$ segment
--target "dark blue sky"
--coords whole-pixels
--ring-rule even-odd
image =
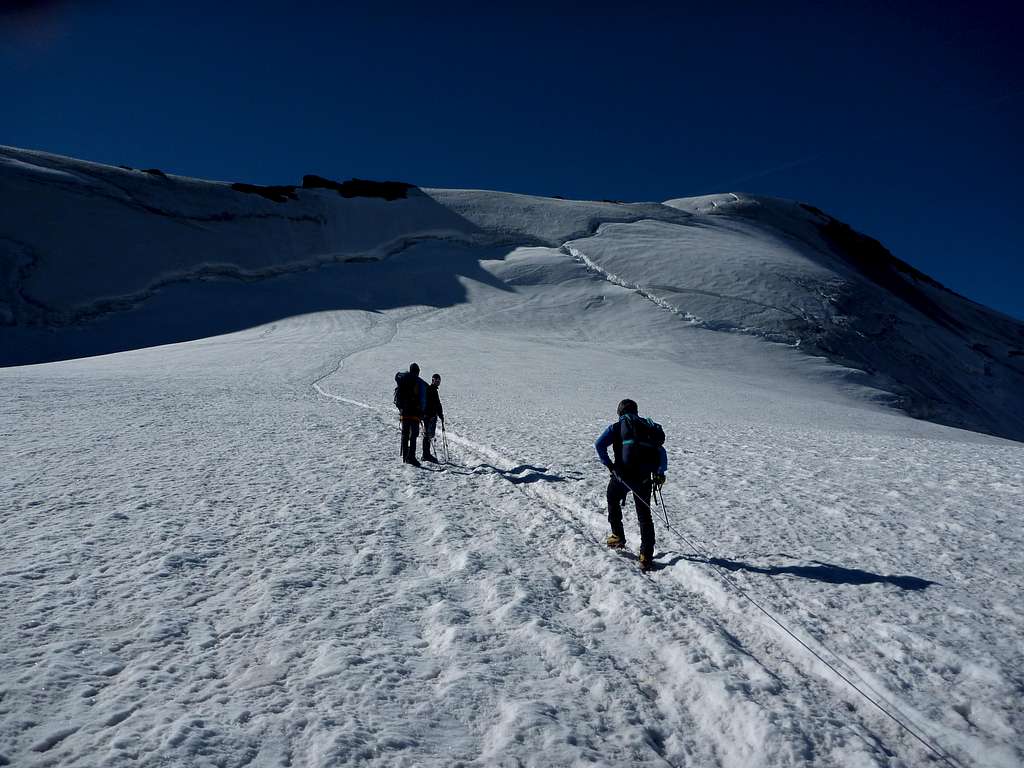
[[[513,10],[480,10],[475,3],[386,3],[373,10],[326,2],[0,3],[0,8],[36,6],[33,12],[0,12],[0,87],[3,97],[0,143],[232,182],[294,183],[305,173],[399,179],[427,186],[473,187],[582,198],[653,200],[723,191],[769,194],[811,202],[883,242],[897,255],[968,297],[1024,319],[1024,268],[1020,231],[1024,79],[1019,23],[1001,4],[860,2],[839,10],[827,4],[709,3],[526,4]]]

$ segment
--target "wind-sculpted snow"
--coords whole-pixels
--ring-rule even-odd
[[[589,272],[555,248],[529,247],[481,263],[491,281],[467,280],[467,300],[447,307],[407,306],[380,311],[320,312],[221,337],[103,357],[0,370],[0,493],[7,504],[0,575],[7,611],[0,633],[0,764],[32,766],[366,765],[371,766],[527,765],[884,766],[940,764],[931,747],[955,765],[1012,768],[1023,760],[1020,513],[1024,498],[1024,451],[1010,443],[907,418],[835,385],[841,368],[746,335],[710,333]],[[604,472],[591,445],[626,394],[666,426],[670,467],[664,495],[674,534],[657,509],[659,571],[645,579],[632,561],[604,548]],[[392,374],[412,360],[441,374],[452,464],[416,470],[399,463]],[[811,648],[927,741],[926,747],[734,592],[721,569]],[[395,264],[429,264],[450,246],[432,241],[411,247]],[[638,542],[630,507],[626,537]]]
[[[480,244],[540,242],[551,244],[591,231],[602,220],[635,220],[663,207],[573,203],[514,195],[414,190],[404,199],[342,198],[332,191],[298,189],[296,198],[276,202],[232,189],[230,185],[116,168],[0,147],[0,177],[4,204],[0,218],[0,234],[9,242],[5,251],[9,284],[4,298],[9,316],[22,323],[34,319],[53,324],[72,324],[100,302],[142,296],[169,282],[208,279],[215,270],[253,280],[331,262],[381,259],[413,240],[442,239]]]
[[[551,200],[490,192],[406,188],[393,199],[342,196],[367,187],[250,189],[0,148],[0,352],[4,363],[53,362],[0,368],[0,491],[5,519],[0,554],[0,766],[298,766],[685,765],[711,768],[940,765],[1014,768],[1024,764],[1024,677],[1020,509],[1024,508],[1024,452],[1017,443],[914,419],[890,407],[893,393],[949,422],[1009,435],[1019,426],[1020,325],[952,294],[850,229],[806,206],[734,195],[637,205]],[[653,575],[604,546],[606,476],[592,445],[627,395],[666,427],[669,464]],[[413,361],[441,376],[451,463],[417,469],[399,463],[392,375]],[[634,548],[639,536],[630,506],[625,533]]]
[[[796,347],[844,366],[851,377],[915,416],[1024,441],[1024,325],[953,294],[867,238],[811,206],[734,194],[636,204],[572,201],[486,191],[422,189],[394,183],[395,191],[376,198],[372,182],[341,184],[321,179],[308,187],[235,185],[107,166],[12,148],[0,148],[0,365],[28,364],[215,336],[308,313],[344,309],[384,310],[419,305],[448,307],[468,301],[467,280],[501,285],[504,278],[480,265],[509,258],[520,246],[558,247],[566,261],[578,259],[591,268],[591,277],[630,288],[687,322],[708,330],[746,334]],[[547,268],[533,271],[533,280],[548,280]],[[407,258],[429,253],[428,261]]]
[[[657,204],[580,203],[498,193],[411,189],[400,199],[340,196],[334,189],[292,189],[287,196],[259,196],[226,184],[107,166],[12,148],[0,148],[0,331],[5,337],[0,364],[22,364],[108,352],[215,335],[306,312],[365,306],[359,297],[375,289],[355,286],[326,306],[315,297],[306,303],[291,289],[265,291],[257,303],[237,288],[336,265],[385,261],[417,242],[434,241],[491,248],[531,243],[554,244],[593,231],[602,221],[634,221],[657,213],[674,220],[687,215]],[[465,300],[456,272],[419,301],[438,304]],[[363,278],[357,272],[334,276],[334,282],[350,284]],[[378,309],[394,306],[391,299],[378,293]],[[172,306],[160,296],[180,286]]]
[[[747,333],[795,346],[868,374],[875,386],[900,396],[900,404],[913,415],[1024,441],[1024,381],[1024,324],[959,297],[889,254],[881,245],[811,207],[774,200],[733,195],[668,201],[697,216],[684,224],[661,221],[602,225],[593,236],[566,243],[565,250],[613,282],[632,288],[656,303],[707,329]]]
[[[47,309],[40,322],[59,322],[79,308],[124,296],[133,296],[173,279],[204,278],[203,270],[232,268],[248,276],[273,276],[294,265],[306,266],[339,258],[379,258],[413,236],[473,239],[475,227],[421,193],[393,202],[375,198],[345,199],[330,191],[302,190],[297,200],[279,203],[233,190],[229,185],[160,176],[7,149],[0,151],[4,204],[0,220],[0,233],[21,246],[18,281],[7,301],[23,299],[11,308],[18,320],[22,312],[33,318],[30,307]]]

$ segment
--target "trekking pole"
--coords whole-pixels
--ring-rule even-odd
[[[661,505],[667,528],[671,530],[671,526],[669,520],[666,506],[664,502],[663,492],[659,487],[654,487],[654,494],[655,502]]]
[[[444,420],[441,421],[442,429],[442,443],[444,448],[445,454],[445,462],[446,464],[450,463],[450,453],[446,436],[446,431],[445,424]]]

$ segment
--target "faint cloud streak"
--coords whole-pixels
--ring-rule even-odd
[[[821,156],[820,153],[795,160],[790,161],[759,171],[712,185],[713,189],[726,189],[730,186],[776,174],[812,163]]]

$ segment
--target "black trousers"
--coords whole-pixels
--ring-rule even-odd
[[[624,541],[625,537],[622,519],[622,506],[632,488],[637,517],[641,535],[640,554],[653,558],[655,543],[655,532],[650,505],[653,485],[650,477],[633,478],[624,476],[622,482],[613,475],[610,479],[607,492],[608,520],[612,531]]]
[[[403,416],[401,419],[402,432],[401,433],[402,444],[401,451],[403,461],[407,461],[415,458],[416,452],[416,445],[420,427],[419,421],[419,417],[407,417]]]
[[[433,455],[429,445],[435,436],[438,416],[425,416],[423,423],[423,435],[422,448],[423,456]]]

